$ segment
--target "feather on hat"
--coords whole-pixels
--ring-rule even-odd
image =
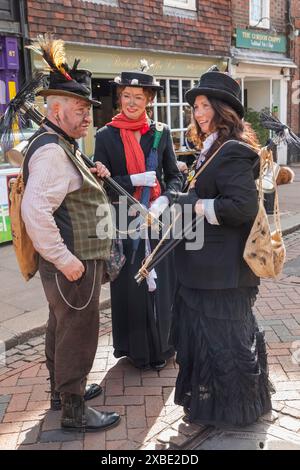
[[[36,53],[42,56],[47,71],[50,71],[49,87],[37,93],[42,96],[47,96],[54,95],[75,97],[80,98],[98,107],[101,103],[91,99],[91,72],[87,70],[78,70],[79,59],[75,59],[72,69],[67,65],[65,50],[64,41],[59,39],[54,39],[52,34],[46,33],[46,34],[38,36],[36,41],[31,45],[27,47]]]

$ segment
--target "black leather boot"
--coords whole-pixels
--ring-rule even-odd
[[[54,381],[53,383],[50,378],[51,391],[50,400],[50,409],[53,411],[61,410],[61,402],[60,393],[55,390]],[[84,399],[86,401],[90,400],[96,397],[101,394],[103,390],[101,386],[97,384],[89,384],[91,385],[87,385],[85,390]]]
[[[54,392],[51,391],[50,402],[50,409],[54,411],[61,410],[61,402],[60,393],[54,390]]]
[[[104,430],[114,426],[120,421],[120,416],[114,412],[100,412],[92,408],[86,406],[85,403],[84,398],[78,395],[67,393],[61,393],[62,405],[62,409],[61,426],[63,430],[74,432],[95,432]]]
[[[48,380],[50,380],[50,409],[54,411],[60,410],[61,408],[61,404],[60,393],[55,390],[55,385],[54,378],[51,374]]]

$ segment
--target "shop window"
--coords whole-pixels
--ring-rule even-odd
[[[190,122],[191,116],[191,109],[187,102],[185,102],[184,97],[187,90],[194,86],[195,81],[191,79],[181,80],[183,79],[159,79],[160,84],[164,89],[158,93],[156,101],[154,105],[154,120],[156,120],[167,124],[171,129],[175,150],[184,150],[185,146],[185,140],[184,138],[185,132]]]
[[[249,22],[250,26],[255,27],[269,29],[270,27],[270,0],[250,0],[249,9]]]
[[[189,10],[196,10],[196,0],[164,0],[164,6],[168,6],[178,8]]]

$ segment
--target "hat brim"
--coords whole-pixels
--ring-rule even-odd
[[[196,97],[200,95],[204,95],[208,97],[215,98],[225,102],[228,104],[236,111],[240,118],[244,118],[244,108],[241,102],[235,97],[229,93],[218,89],[203,87],[196,87],[191,89],[186,92],[185,97],[186,101],[193,107]]]
[[[57,96],[65,96],[74,98],[81,99],[86,102],[96,107],[101,106],[102,103],[98,101],[91,99],[75,93],[62,90],[52,89],[45,89],[47,90],[42,90],[37,93],[37,95],[44,96],[46,96],[44,97],[56,95]]]
[[[137,84],[119,83],[114,81],[110,81],[110,83],[111,85],[127,87],[144,88],[149,88],[155,90],[153,91],[158,91],[163,89],[163,87],[159,85]]]

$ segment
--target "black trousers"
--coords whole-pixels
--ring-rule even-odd
[[[72,282],[68,281],[62,273],[56,269],[54,265],[40,257],[39,264],[39,270],[43,286],[49,305],[49,318],[46,331],[45,351],[46,355],[46,364],[50,374],[50,378],[58,392],[67,392],[83,396],[87,377],[92,367],[97,348],[99,331],[99,301],[104,262],[100,260],[92,260],[84,261],[85,271],[82,277],[78,281]]]

